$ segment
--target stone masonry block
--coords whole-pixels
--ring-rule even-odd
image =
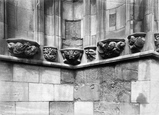
[[[54,86],[50,84],[37,84],[29,83],[29,101],[53,101],[54,99]]]
[[[61,78],[61,73],[60,69],[55,68],[41,67],[40,70],[40,82],[45,83],[51,83],[56,84],[60,84],[60,78],[61,80],[60,76]]]
[[[71,85],[54,85],[55,91],[54,89],[55,101],[73,101],[73,86]]]
[[[74,115],[93,115],[93,102],[75,102],[74,105]]]
[[[150,77],[151,81],[159,81],[159,76],[158,78],[159,74],[159,64],[157,60],[151,60],[150,63],[150,68],[149,66],[150,70]]]
[[[13,72],[12,68],[13,68],[12,64],[0,62],[0,80],[3,80],[12,81],[13,77],[12,79],[12,72],[13,74],[12,70]]]
[[[151,90],[150,95],[150,99],[151,103],[156,104],[158,104],[159,102],[159,97],[158,99],[159,95],[159,90],[158,92],[159,85],[159,81],[151,81],[150,84],[150,89],[151,87],[150,92]]]
[[[112,102],[122,102],[126,103],[125,102],[129,103],[131,99],[131,83],[129,82],[114,80],[110,80],[106,82],[104,82],[101,84],[100,99],[101,101]]]
[[[99,89],[99,85],[94,84],[90,84],[88,85],[77,85],[75,86],[74,95],[75,100],[90,101],[98,101],[99,99],[99,94],[100,96],[99,92],[100,94]]]
[[[149,60],[141,60],[140,62],[139,60],[138,71],[138,80],[141,81],[146,80],[150,80],[150,67],[151,69],[154,67],[151,68],[150,65],[151,61]],[[153,71],[154,70],[152,70],[152,71]]]
[[[39,82],[39,68],[36,66],[25,65],[21,65],[15,64],[13,67],[13,81],[29,82]]]
[[[15,102],[0,102],[0,115],[15,115]]]
[[[65,84],[66,83],[74,83],[75,77],[75,72],[72,70],[68,70],[62,69],[61,72],[61,83]]]
[[[131,102],[133,102],[143,104],[148,104],[150,101],[150,81],[138,81],[136,82],[132,82],[131,85]]]
[[[50,115],[74,115],[74,106],[73,102],[50,102]]]
[[[16,102],[16,115],[49,115],[49,102]]]
[[[108,103],[104,101],[100,101],[102,102],[94,102],[94,115],[103,115],[103,113],[106,115],[139,115],[139,111],[140,107],[139,104],[135,104],[123,103],[124,104],[118,103]]]
[[[8,82],[0,82],[0,90],[1,88],[0,95],[0,101],[28,101],[28,84],[26,83]]]

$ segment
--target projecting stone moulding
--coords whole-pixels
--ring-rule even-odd
[[[61,49],[61,53],[63,57],[64,63],[74,65],[80,64],[81,63],[81,59],[83,54],[83,50],[82,49],[74,48],[64,48],[66,49]]]
[[[155,40],[156,51],[159,52],[159,33],[155,33],[154,35],[155,39],[154,42]]]
[[[54,62],[56,60],[57,54],[57,48],[56,47],[44,46],[43,48],[43,52],[44,58],[48,61]]]
[[[84,48],[85,52],[86,55],[88,60],[92,61],[96,59],[96,46],[89,46]]]
[[[10,38],[11,39],[7,39],[8,47],[9,51],[11,54],[12,55],[17,57],[26,58],[31,58],[36,54],[37,54],[40,48],[39,49],[39,44],[37,42],[29,40],[24,39]]]
[[[107,39],[105,40],[100,41],[97,43],[98,49],[98,51],[101,57],[104,59],[115,57],[120,55],[123,50],[125,46],[125,40],[123,39]]]
[[[142,49],[145,43],[145,39],[146,33],[142,32],[138,32],[140,33],[135,33],[128,36],[129,45],[132,53],[140,52]]]

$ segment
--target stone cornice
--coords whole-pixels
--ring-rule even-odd
[[[136,59],[138,59],[146,57],[154,57],[159,58],[159,53],[158,53],[154,51],[144,51],[146,52],[141,52],[133,54],[126,55],[112,58],[108,59],[107,59],[96,61],[91,62],[78,65],[75,66],[62,63],[52,62],[44,61],[40,60],[28,59],[19,58],[11,56],[4,55],[0,55],[0,59],[1,61],[5,61],[13,63],[19,63],[32,65],[43,66],[53,67],[60,68],[71,69],[73,70],[80,69],[84,68],[97,66],[98,67],[100,65],[104,65],[114,63],[125,61]]]

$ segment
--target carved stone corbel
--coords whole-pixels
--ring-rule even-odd
[[[11,54],[11,55],[22,58],[31,58],[36,54],[37,54],[40,48],[39,49],[39,44],[37,42],[29,40],[24,39],[10,38],[11,39],[7,39],[8,47],[9,51]]]
[[[156,33],[154,34],[155,40],[154,40],[156,48],[156,52],[159,52],[159,33]]]
[[[97,43],[98,49],[98,51],[101,57],[104,59],[115,57],[120,55],[123,50],[125,46],[125,40],[123,39],[105,39],[107,40],[100,41]]]
[[[129,45],[132,53],[140,52],[142,49],[145,43],[145,39],[146,33],[142,32],[138,33],[135,33],[131,35],[128,36]]]
[[[96,46],[89,46],[84,48],[85,52],[86,55],[88,60],[92,61],[96,59]]]
[[[74,65],[80,64],[81,63],[81,59],[83,54],[83,50],[82,49],[72,48],[64,48],[66,49],[61,49],[61,53],[63,57],[64,63]]]
[[[55,47],[44,46],[43,48],[43,52],[44,58],[48,61],[54,62],[56,60],[57,54],[57,48]]]

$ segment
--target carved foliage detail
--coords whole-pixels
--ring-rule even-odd
[[[98,42],[97,47],[98,45],[98,51],[101,57],[104,59],[115,57],[120,55],[120,54],[123,50],[125,46],[125,40],[123,39],[108,39],[106,40],[105,40]]]
[[[39,47],[38,43],[31,41],[30,41],[19,39],[15,40],[17,39],[9,40],[8,38],[7,43],[8,41],[8,46],[9,52],[13,55],[17,57],[26,58],[30,58],[34,56],[34,55],[38,53],[39,49]]]
[[[78,50],[80,49],[76,50],[78,49],[65,49],[67,50],[64,49],[62,50],[61,51],[64,61],[64,63],[74,65],[80,64],[81,63],[81,59],[83,54],[83,50]]]
[[[154,34],[155,38],[155,41],[156,51],[159,52],[159,33],[155,33],[157,34]]]
[[[55,60],[57,56],[57,48],[51,47],[44,47],[43,50],[43,54],[45,59],[49,61],[53,61],[51,62],[55,61]]]
[[[145,39],[146,33],[136,33],[128,36],[129,44],[130,48],[132,53],[140,52],[143,47],[145,43]]]
[[[87,48],[83,48],[85,49],[85,53],[87,57],[88,60],[93,61],[96,57],[96,47],[85,47]]]

